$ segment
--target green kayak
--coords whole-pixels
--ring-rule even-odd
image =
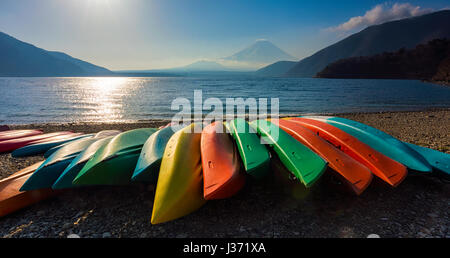
[[[255,128],[257,132],[277,154],[284,166],[292,173],[307,187],[309,187],[318,180],[327,167],[327,163],[319,156],[307,147],[285,132],[277,126],[269,121],[265,120],[257,120],[252,122],[251,121],[251,126]]]
[[[156,182],[158,177],[161,162],[164,152],[166,146],[171,136],[175,133],[171,127],[166,127],[151,135],[145,143],[143,147],[131,180],[135,181]]]
[[[226,126],[235,141],[246,171],[250,175],[256,178],[261,178],[265,176],[270,170],[270,155],[268,150],[264,144],[262,144],[256,132],[245,120],[241,118],[237,118],[237,119],[227,122]]]
[[[101,139],[98,139],[88,147],[75,158],[71,162],[64,170],[59,177],[55,182],[52,187],[54,189],[63,189],[77,187],[73,183],[73,181],[92,156],[103,146],[109,143],[113,137],[112,136]]]
[[[67,145],[53,153],[49,158],[44,161],[39,167],[28,179],[23,185],[19,191],[27,191],[40,189],[51,188],[54,183],[58,178],[64,170],[71,162],[77,156],[90,145],[98,140],[92,138],[78,140]]]
[[[98,150],[86,164],[76,177],[73,182],[76,185],[121,185],[130,183],[133,172],[135,168],[142,148],[144,144],[151,135],[157,131],[157,129],[151,128],[144,128],[128,131],[120,134],[116,136],[107,144],[98,149]]]

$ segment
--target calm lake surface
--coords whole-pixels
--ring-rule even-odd
[[[25,124],[29,123],[93,121],[98,122],[124,122],[149,119],[170,118],[180,110],[171,110],[172,100],[181,97],[193,100],[195,90],[202,90],[203,100],[212,97],[221,99],[225,103],[225,98],[269,98],[279,98],[279,114],[363,112],[418,110],[434,107],[439,108],[450,108],[450,87],[408,80],[346,80],[298,78],[259,78],[244,76],[240,77],[197,77],[131,78],[0,78],[0,124]]]

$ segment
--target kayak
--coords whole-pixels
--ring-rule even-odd
[[[232,138],[227,134],[225,126],[222,122],[214,122],[203,129],[201,136],[201,141],[200,146],[203,174],[204,189],[203,191],[205,200],[221,199],[228,198],[234,195],[240,190],[242,189],[245,183],[245,174],[241,173],[241,166],[237,149],[233,142]]]
[[[116,135],[120,133],[120,131],[114,130],[104,130],[106,131],[101,131],[94,135],[92,134],[91,138],[92,137],[98,139]],[[55,152],[61,148],[67,145],[72,143],[73,142],[68,142],[54,147],[50,149],[44,153],[44,158],[47,158]],[[78,139],[81,140],[83,139]]]
[[[250,123],[250,125],[254,127],[259,135],[262,136],[267,143],[275,152],[287,169],[293,174],[307,187],[312,186],[321,176],[327,167],[327,163],[319,156],[304,145],[282,130],[277,126],[269,121],[265,120],[257,120]]]
[[[33,136],[43,134],[43,132],[39,130],[11,130],[7,131],[4,131],[0,132],[0,141],[2,141],[20,138]]]
[[[85,165],[90,158],[102,147],[110,142],[113,137],[112,136],[101,139],[99,139],[90,145],[82,152],[78,156],[74,158],[71,162],[64,170],[59,177],[55,182],[52,187],[54,189],[64,189],[68,188],[77,187],[73,183],[73,181]]]
[[[329,167],[338,173],[343,182],[356,194],[359,195],[368,187],[372,179],[372,174],[369,169],[348,155],[336,148],[334,146],[318,136],[310,130],[294,122],[286,120],[276,120],[272,119],[271,122],[277,125],[297,140],[315,152],[328,162]]]
[[[49,140],[53,137],[55,137],[69,134],[73,134],[72,132],[64,131],[65,132],[60,132],[44,134],[37,135],[33,136],[25,137],[14,139],[2,141],[0,143],[0,153],[5,152],[9,152],[28,145],[32,144],[36,142],[45,140]]]
[[[140,154],[136,167],[132,176],[132,181],[141,181],[150,182],[154,183],[157,180],[161,162],[164,152],[167,143],[174,132],[172,127],[165,127],[151,135],[145,143]]]
[[[200,149],[201,133],[196,132],[201,129],[199,125],[192,124],[175,133],[169,140],[164,153],[158,178],[155,194],[151,222],[153,224],[158,224],[179,218],[187,215],[198,209],[206,203],[206,201],[203,196],[203,181]]]
[[[413,149],[401,141],[388,134],[377,129],[361,123],[351,120],[338,117],[312,117],[313,119],[317,119],[323,121],[336,127],[355,137],[362,142],[363,142],[379,152],[404,165],[410,169],[421,172],[431,172],[433,167],[419,154]]]
[[[270,170],[270,155],[268,150],[264,144],[262,144],[254,129],[243,119],[239,118],[228,122],[226,125],[236,144],[242,161],[246,172],[250,175],[256,178],[261,178],[267,175]]]
[[[43,200],[49,198],[56,193],[50,189],[45,189],[23,192],[19,191],[20,187],[43,162],[39,162],[16,173],[7,178],[0,180],[0,217],[2,217],[23,208]]]
[[[23,191],[27,191],[40,189],[51,188],[55,182],[61,174],[70,163],[76,157],[84,150],[97,140],[93,138],[89,138],[85,139],[81,139],[73,142],[65,146],[54,153],[47,159],[37,169],[19,190]]]
[[[432,149],[405,142],[405,144],[409,146],[411,148],[416,151],[426,159],[437,172],[443,173],[446,177],[450,177],[450,154],[445,153]]]
[[[317,134],[324,139],[336,146],[341,150],[370,169],[372,173],[394,187],[401,183],[407,175],[407,168],[397,161],[393,160],[360,141],[356,138],[338,128],[324,122],[316,120],[304,118],[292,118],[289,120],[300,124]]]
[[[73,181],[74,184],[79,185],[121,185],[130,183],[132,175],[137,163],[142,148],[146,140],[158,129],[150,128],[142,128],[121,133],[115,136],[110,142],[99,149],[86,164]]]
[[[54,147],[65,143],[74,141],[79,139],[93,136],[91,134],[73,133],[71,134],[63,135],[52,137],[52,138],[34,142],[31,144],[15,150],[11,153],[12,157],[24,157],[42,154]]]
[[[7,131],[11,129],[6,125],[1,125],[0,128],[0,132],[5,131]]]

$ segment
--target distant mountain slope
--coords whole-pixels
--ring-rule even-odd
[[[381,53],[387,51],[395,51],[404,47],[409,49],[433,39],[438,38],[450,38],[450,10],[445,10],[417,17],[388,22],[383,24],[369,27],[358,33],[352,35],[339,42],[319,51],[313,55],[302,60],[286,73],[287,76],[298,77],[312,77],[322,70],[328,65],[340,59],[359,56],[368,56]]]
[[[241,51],[231,56],[222,59],[231,61],[249,63],[257,63],[268,64],[283,60],[287,60],[292,61],[298,60],[298,59],[290,55],[276,46],[272,43],[266,40],[259,40],[255,42],[255,43]]]
[[[44,76],[87,76],[110,75],[112,72],[104,68],[71,57],[63,53],[47,51],[30,44],[18,40],[4,33],[0,32],[0,76],[35,76],[39,77]]]
[[[256,71],[255,74],[261,76],[279,77],[284,75],[287,72],[294,66],[298,63],[294,61],[280,61],[278,62],[277,62],[262,68]]]
[[[448,65],[450,60],[450,40],[442,39],[435,39],[426,44],[422,44],[411,50],[402,49],[396,52],[387,52],[367,57],[354,57],[337,61],[329,65],[322,71],[317,74],[317,77],[324,78],[356,78],[379,79],[409,79],[432,80],[446,82],[450,82],[450,66]]]
[[[190,71],[224,71],[229,70],[228,68],[218,63],[213,61],[208,61],[202,60],[193,63],[186,66],[171,69],[169,70]]]

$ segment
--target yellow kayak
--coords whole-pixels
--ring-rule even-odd
[[[154,224],[162,223],[182,217],[200,208],[206,201],[203,197],[203,181],[200,148],[201,130],[193,130],[200,125],[191,124],[173,135],[169,140],[165,149],[160,168],[155,195],[151,223]]]

